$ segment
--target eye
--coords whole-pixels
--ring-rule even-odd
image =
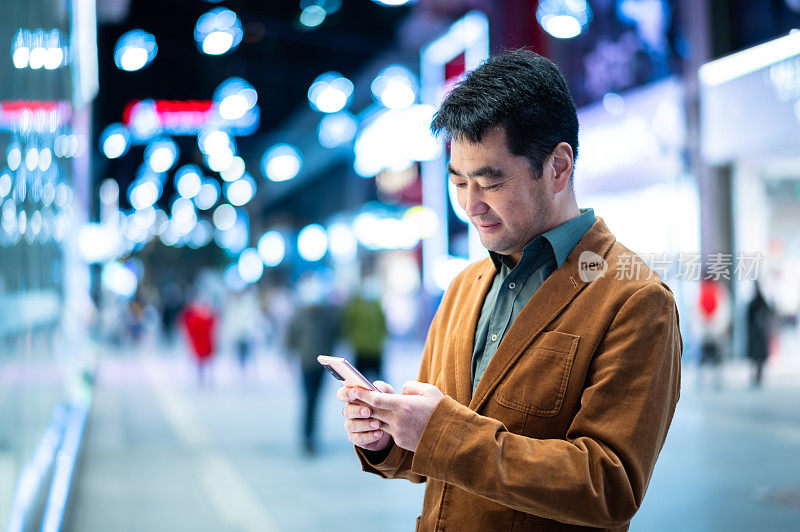
[[[457,188],[462,188],[466,187],[466,183],[462,182],[460,183],[454,183],[454,186]]]
[[[498,184],[494,184],[496,185],[493,185],[481,187],[483,191],[488,191],[497,189],[500,185]]]

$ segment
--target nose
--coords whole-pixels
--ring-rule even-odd
[[[481,191],[479,187],[471,185],[468,185],[463,192],[463,201],[462,206],[469,217],[478,216],[484,214],[488,211],[488,205],[483,200]]]

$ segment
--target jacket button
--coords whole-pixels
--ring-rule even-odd
[[[509,283],[508,288],[512,290],[516,287],[516,284],[514,282],[510,282],[512,283]]]
[[[493,342],[497,340],[497,334],[493,334],[491,337],[491,341],[493,341]]]

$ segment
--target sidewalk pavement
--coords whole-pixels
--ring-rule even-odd
[[[320,412],[320,454],[311,458],[303,457],[299,444],[300,378],[295,368],[277,355],[263,355],[250,375],[243,376],[231,358],[217,361],[213,386],[199,388],[193,366],[180,353],[170,352],[163,356],[142,352],[127,355],[110,351],[99,363],[94,403],[86,431],[82,462],[77,477],[65,530],[77,532],[103,530],[128,531],[250,531],[367,530],[409,531],[421,507],[423,487],[403,481],[386,481],[362,472],[344,432],[340,404],[335,398],[336,382],[326,378]],[[390,374],[406,379],[402,362],[389,368]]]

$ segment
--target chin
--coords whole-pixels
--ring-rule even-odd
[[[482,239],[481,240],[482,245],[489,251],[503,255],[509,254],[506,247],[499,243],[493,242],[487,242]]]

